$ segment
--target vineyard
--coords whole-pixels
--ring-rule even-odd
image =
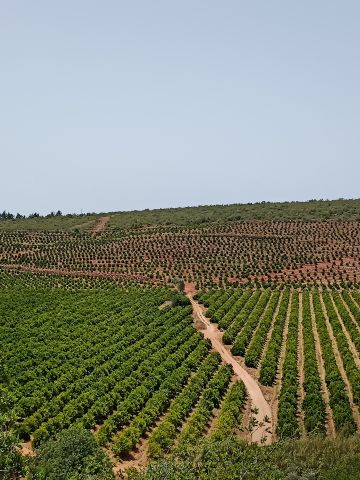
[[[270,398],[276,421],[276,435],[281,438],[293,437],[300,434],[317,432],[332,435],[341,432],[351,433],[360,430],[359,408],[360,404],[360,291],[347,289],[342,290],[316,287],[300,289],[285,287],[281,289],[247,289],[205,291],[198,293],[197,298],[207,309],[206,314],[223,333],[222,340],[239,362],[256,377]]]
[[[117,228],[106,225],[103,230],[94,233],[83,231],[34,232],[22,231],[0,233],[0,265],[3,269],[62,274],[77,276],[94,276],[113,279],[119,282],[133,281],[145,283],[173,285],[179,278],[188,283],[192,283],[199,289],[218,286],[223,288],[250,283],[265,285],[286,283],[294,285],[311,282],[351,284],[360,282],[360,232],[359,223],[354,221],[293,222],[252,222],[244,223],[234,222],[223,225],[209,224],[198,226],[152,226]]]
[[[2,273],[0,280],[0,332],[3,344],[1,357],[2,371],[2,382],[12,394],[11,408],[16,418],[16,430],[23,443],[32,449],[73,424],[92,431],[99,445],[123,460],[136,447],[154,458],[165,453],[176,444],[184,448],[203,435],[210,423],[214,422],[213,435],[224,438],[238,428],[246,397],[244,384],[234,381],[232,367],[222,364],[220,356],[192,325],[191,306],[186,298],[166,288],[142,288],[131,286],[121,289],[112,283],[109,289],[100,288],[95,278],[92,288],[56,285],[56,277],[29,276],[17,277]],[[214,410],[221,408],[215,424]]]
[[[175,212],[174,222],[167,222],[168,211],[81,216],[67,219],[62,230],[53,227],[61,224],[62,217],[33,219],[29,229],[0,228],[0,277],[1,395],[5,391],[9,398],[6,408],[23,453],[33,455],[59,435],[77,428],[89,435],[100,451],[105,453],[117,474],[132,466],[138,468],[172,453],[186,459],[204,441],[221,443],[236,438],[254,445],[267,445],[278,441],[317,436],[331,438],[350,436],[360,430],[360,229],[353,210],[340,221],[336,207],[330,219],[312,218],[305,221],[287,217],[289,211],[285,207],[279,221],[248,221],[247,214],[242,221],[229,206],[224,209],[216,222],[215,210],[199,207],[193,221],[186,208]],[[42,222],[50,228],[35,229]]]

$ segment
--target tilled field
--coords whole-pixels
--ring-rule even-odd
[[[106,276],[117,279],[166,284],[173,284],[179,279],[196,285],[198,289],[215,286],[225,287],[248,282],[266,283],[352,283],[360,281],[360,223],[355,221],[299,222],[253,222],[222,225],[208,225],[193,228],[157,226],[121,229],[106,228],[96,233],[64,232],[9,232],[0,234],[0,265],[4,268],[14,268],[37,272],[67,273]]]

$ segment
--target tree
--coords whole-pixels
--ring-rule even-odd
[[[84,429],[80,427],[73,426],[67,430],[62,431],[57,438],[49,440],[41,445],[35,463],[32,468],[28,478],[32,480],[102,480],[112,480],[114,477],[112,470],[111,463],[90,433]]]

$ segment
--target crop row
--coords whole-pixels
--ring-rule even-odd
[[[247,395],[244,383],[240,381],[237,381],[231,386],[226,394],[216,421],[212,437],[217,440],[226,440],[233,434],[235,429],[240,424],[241,414],[245,404]]]
[[[299,296],[297,292],[293,292],[291,302],[291,306],[288,329],[288,334],[286,340],[286,348],[285,352],[284,363],[281,380],[281,388],[279,396],[277,432],[280,438],[297,436],[299,428],[297,416],[298,402],[298,330],[299,308]]]
[[[341,295],[337,292],[334,292],[332,296],[333,300],[340,315],[342,322],[345,326],[347,331],[349,334],[358,354],[360,353],[360,332],[353,320],[352,321],[351,315],[345,306],[346,304],[351,312],[352,310],[358,316],[358,312],[356,308],[349,295],[347,297],[347,301],[343,299]]]
[[[131,358],[134,352],[139,351],[160,336],[164,332],[167,337],[166,329],[184,319],[184,311],[180,311],[165,315],[152,322],[147,325],[139,321],[139,326],[131,329],[130,324],[126,330],[119,328],[122,337],[115,336],[115,343],[110,339],[110,346],[105,347],[104,350],[99,352],[92,357],[84,360],[79,354],[79,367],[67,365],[68,371],[63,367],[59,368],[59,372],[54,372],[53,381],[42,386],[33,382],[28,386],[27,391],[32,392],[32,395],[22,397],[18,405],[26,416],[30,414],[41,405],[46,403],[51,399],[59,395],[62,396],[61,404],[65,402],[70,398],[85,390],[89,385],[92,386],[110,372],[116,371],[124,362],[127,358]]]
[[[189,414],[201,395],[203,390],[218,367],[220,363],[220,355],[217,353],[212,353],[200,367],[197,372],[180,394],[171,404],[169,409],[163,420],[157,428],[151,434],[148,447],[150,456],[154,458],[162,456],[172,446],[177,434],[177,430]]]
[[[214,408],[218,407],[224,394],[228,387],[233,371],[232,366],[223,364],[203,392],[199,402],[196,408],[185,425],[178,439],[178,445],[179,449],[184,450],[191,448],[197,443],[203,432],[208,422],[212,415]]]
[[[338,368],[331,338],[328,331],[323,310],[321,304],[318,291],[313,291],[313,303],[317,329],[320,341],[321,351],[325,369],[325,380],[329,392],[330,400],[329,401],[336,430],[340,430],[344,429],[349,432],[354,432],[356,428],[353,418],[348,395],[346,389],[346,385]]]
[[[226,344],[232,344],[234,341],[237,335],[244,325],[247,319],[254,309],[262,294],[263,297],[264,293],[260,291],[254,291],[251,295],[245,304],[229,327],[225,332],[223,338],[223,342]]]
[[[335,303],[333,303],[331,298],[327,291],[322,294],[324,304],[326,308],[327,316],[331,326],[332,332],[335,338],[336,342],[341,358],[342,363],[351,387],[354,402],[358,405],[360,405],[360,372],[355,362],[354,356],[349,347],[349,344],[346,336],[340,323],[339,318],[335,309],[336,304],[339,312],[343,321],[344,318],[343,313],[340,307],[344,305],[338,303],[340,299],[334,296],[333,299]]]
[[[252,332],[252,328],[256,325],[247,324],[242,333],[242,342],[243,348],[246,348],[245,361],[246,366],[257,368],[268,333],[270,329],[276,309],[279,303],[281,304],[281,296],[279,291],[275,291],[272,295],[256,331],[247,349],[246,347]]]
[[[234,340],[233,345],[231,350],[234,355],[244,355],[247,346],[252,336],[257,325],[265,311],[270,300],[271,296],[271,290],[267,290],[261,294],[259,300]]]
[[[112,448],[115,454],[121,456],[131,451],[156,420],[168,407],[172,398],[174,398],[184,387],[192,371],[197,369],[207,352],[207,350],[197,348],[192,352],[179,368],[177,369],[161,383],[160,389],[156,391],[144,405],[142,409],[138,408],[138,414],[132,421],[129,427],[125,428],[113,438],[113,443]],[[130,417],[131,413],[136,413],[131,404],[130,409],[130,414],[126,415],[128,420]],[[97,435],[98,441],[103,442],[103,437]]]
[[[93,370],[86,375],[85,373],[75,381],[64,384],[63,379],[60,385],[64,385],[63,388],[56,389],[57,395],[43,402],[43,406],[34,413],[26,418],[24,422],[20,425],[20,434],[25,435],[37,429],[45,421],[60,414],[65,408],[68,409],[74,408],[74,404],[82,404],[82,408],[85,408],[85,404],[91,404],[92,399],[98,397],[101,392],[105,392],[116,385],[119,381],[131,372],[139,365],[148,358],[148,355],[167,344],[173,335],[175,335],[188,325],[188,320],[184,320],[179,324],[175,323],[178,319],[175,314],[175,319],[170,317],[168,321],[164,324],[150,332],[138,342],[131,343],[132,338],[131,334],[129,347],[122,350],[120,345],[120,350],[114,358],[109,357],[107,361],[99,365]],[[37,397],[35,391],[35,395],[28,400],[33,407],[41,405],[41,397]],[[190,326],[186,333],[191,334]],[[25,403],[20,401],[20,407]]]
[[[260,382],[264,385],[272,385],[275,381],[279,363],[281,350],[283,339],[283,335],[289,303],[290,295],[290,290],[286,289],[283,295],[279,310],[276,316],[270,340],[269,342],[260,366]]]
[[[115,412],[110,418],[115,418],[124,402],[132,406],[127,413],[131,414],[131,409],[144,400],[153,390],[158,388],[160,384],[183,360],[196,345],[199,341],[199,336],[193,334],[191,325],[184,330],[181,323],[177,332],[171,332],[177,336],[171,341],[162,341],[163,345],[154,342],[151,346],[152,350],[156,352],[149,363],[146,359],[149,353],[145,348],[139,352],[144,363],[139,369],[135,370],[139,363],[138,356],[134,356],[122,366],[120,375],[109,375],[106,382],[96,386],[92,389],[81,394],[63,407],[62,411],[42,424],[32,435],[35,442],[42,439],[47,435],[67,427],[85,417],[87,427],[93,427],[95,422],[107,417],[115,408]],[[161,350],[155,351],[162,346]],[[112,394],[108,395],[110,389]]]
[[[316,352],[316,345],[313,330],[313,325],[310,304],[309,291],[304,291],[302,297],[302,326],[303,344],[304,366],[304,380],[303,384],[304,394],[304,398],[302,406],[304,413],[304,427],[307,432],[316,432],[325,433],[325,428],[326,415],[325,404],[322,394],[322,387],[320,378],[318,362]]]

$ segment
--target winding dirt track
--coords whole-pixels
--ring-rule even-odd
[[[215,324],[210,323],[203,313],[201,307],[193,298],[191,294],[187,295],[191,302],[195,317],[203,323],[206,329],[200,329],[206,339],[210,340],[214,349],[218,352],[225,363],[232,365],[234,372],[244,383],[251,402],[251,408],[258,410],[254,417],[259,423],[263,424],[266,417],[268,419],[268,423],[255,428],[252,434],[252,442],[262,444],[270,444],[273,440],[273,435],[265,430],[269,429],[272,433],[273,424],[271,407],[265,399],[263,394],[256,380],[238,363],[229,350],[226,349],[222,342],[222,334]]]
[[[110,217],[108,216],[104,216],[99,218],[98,222],[97,222],[92,230],[92,235],[93,237],[105,230],[106,227],[110,219]]]

